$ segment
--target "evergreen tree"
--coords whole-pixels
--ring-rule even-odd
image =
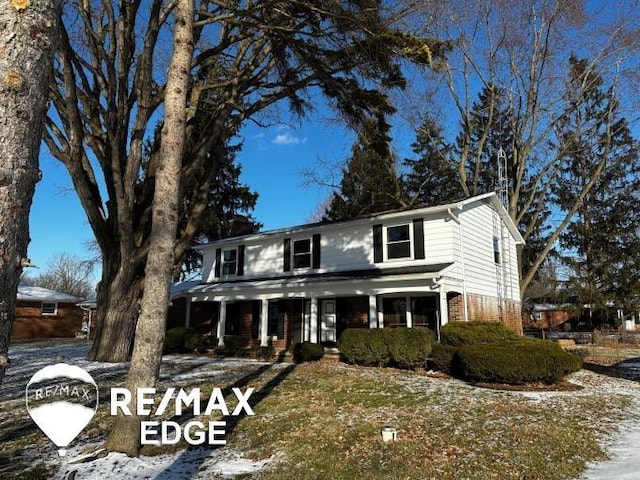
[[[404,159],[403,165],[408,168],[408,173],[403,176],[403,186],[407,200],[411,204],[432,205],[450,202],[464,197],[464,193],[459,182],[460,177],[457,168],[457,164],[451,160],[452,147],[443,136],[442,129],[432,117],[428,116],[418,130],[416,136],[416,140],[412,145],[412,149],[417,158]]]
[[[605,87],[602,77],[591,69],[587,60],[570,57],[570,71],[565,99],[569,113],[558,124],[556,145],[562,152],[562,176],[553,192],[561,208],[580,199],[580,206],[572,223],[561,238],[561,243],[568,253],[564,259],[574,272],[572,282],[580,304],[589,304],[592,310],[605,312],[607,304],[612,301],[619,305],[632,307],[640,293],[638,281],[640,219],[637,214],[637,192],[640,185],[640,167],[637,142],[632,138],[627,120],[620,115],[618,102],[613,89]],[[606,319],[597,315],[594,319],[596,325]]]
[[[220,145],[214,144],[206,155],[209,162],[215,168],[207,169],[202,168],[192,174],[189,181],[180,186],[182,191],[192,191],[197,189],[200,184],[207,184],[209,189],[202,192],[206,199],[195,233],[188,235],[192,242],[181,259],[177,259],[174,280],[182,280],[202,267],[202,256],[198,249],[200,245],[224,238],[257,232],[262,226],[252,215],[259,195],[247,185],[240,182],[241,166],[236,164],[235,158],[241,147],[240,145]],[[160,144],[160,137],[156,134],[153,141],[146,142],[142,166],[141,179],[138,183],[138,189],[149,188],[150,185],[142,180],[151,174],[149,160],[155,153]],[[188,228],[185,211],[192,209],[191,201],[198,200],[198,196],[181,195],[181,204],[178,228],[181,235],[184,235],[183,230]],[[183,169],[193,168],[193,161],[186,156],[183,160]],[[202,116],[197,116],[194,121],[202,120]],[[148,215],[151,209],[144,210]],[[144,198],[152,198],[146,194]],[[205,175],[211,176],[205,179]]]
[[[352,154],[346,166],[343,170],[339,191],[334,192],[331,202],[325,214],[324,220],[334,221],[348,219],[400,208],[404,206],[400,182],[395,165],[395,159],[389,146],[390,138],[389,134],[390,126],[386,121],[384,113],[378,112],[365,121],[359,131],[357,141],[352,148]]]

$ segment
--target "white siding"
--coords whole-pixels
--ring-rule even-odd
[[[468,293],[497,297],[499,287],[502,287],[506,298],[519,299],[519,287],[516,246],[513,237],[505,231],[507,245],[503,245],[502,238],[502,221],[492,207],[486,204],[481,204],[473,208],[465,209],[459,216],[461,223],[462,240],[464,247],[464,259],[465,285]],[[499,238],[501,261],[497,267],[494,259],[493,240],[495,234]]]
[[[373,225],[378,224],[388,225],[409,224],[416,218],[422,218],[415,212],[408,212],[406,216],[396,217],[386,222],[378,219],[349,223],[340,223],[313,227],[290,232],[260,235],[224,242],[224,248],[234,248],[241,244],[245,246],[243,279],[263,278],[304,273],[318,273],[363,270],[374,268],[388,268],[453,262],[457,240],[452,237],[455,224],[447,215],[432,216],[424,219],[424,243],[425,259],[390,260],[380,263],[374,263],[373,239]],[[321,234],[321,268],[317,269],[283,271],[284,238],[291,238],[292,242],[298,239],[310,238],[317,233]],[[209,284],[217,280],[214,275],[216,243],[203,249],[204,259],[203,280]]]

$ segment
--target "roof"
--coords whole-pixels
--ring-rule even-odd
[[[235,237],[230,237],[207,244],[201,245],[197,248],[211,248],[222,244],[261,239],[265,237],[279,235],[291,235],[309,229],[319,229],[347,223],[351,224],[368,223],[374,221],[387,221],[416,214],[425,215],[444,213],[449,213],[453,215],[453,211],[459,211],[475,203],[482,203],[489,204],[496,210],[516,242],[523,245],[525,241],[495,192],[491,192],[455,202],[436,206],[425,206],[409,208],[386,212],[364,217],[358,217],[353,219],[328,222],[320,222],[273,230]]]
[[[21,284],[18,288],[17,301],[32,301],[58,303],[76,303],[82,300],[81,298],[64,293],[55,291],[41,287],[31,286]]]
[[[251,288],[262,290],[272,287],[278,288],[310,285],[319,283],[353,281],[357,282],[367,279],[379,279],[383,278],[420,275],[420,279],[438,279],[454,264],[448,263],[434,264],[383,269],[374,268],[361,270],[334,272],[314,273],[304,275],[269,277],[262,278],[242,279],[195,285],[190,289],[182,290],[182,295],[202,293],[213,293],[221,291]]]

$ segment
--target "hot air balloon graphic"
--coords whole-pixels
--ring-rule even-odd
[[[57,447],[60,456],[64,456],[69,445],[91,420],[96,412],[98,404],[98,388],[91,375],[80,367],[64,363],[59,363],[43,368],[34,374],[28,383],[26,389],[26,406],[31,417],[38,426]]]

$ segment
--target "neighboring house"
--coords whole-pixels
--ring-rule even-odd
[[[17,297],[15,318],[11,333],[11,339],[23,339],[64,337],[75,338],[82,329],[83,325],[84,311],[76,304],[83,299],[77,297],[39,287],[19,285]]]
[[[226,334],[250,337],[250,346],[274,344],[278,351],[303,340],[333,346],[345,328],[410,327],[428,327],[437,332],[446,322],[472,320],[500,321],[517,332],[522,331],[517,247],[525,242],[495,194],[490,193],[447,205],[391,212],[348,221],[312,224],[221,240],[202,247],[204,265],[201,285],[187,287],[174,295],[168,326],[185,324],[217,337],[221,345]]]
[[[577,323],[575,308],[574,304],[570,303],[559,304],[541,302],[537,302],[532,304],[529,312],[524,315],[523,324],[524,329],[537,330],[555,329],[564,330],[571,330],[572,326],[572,320]]]

